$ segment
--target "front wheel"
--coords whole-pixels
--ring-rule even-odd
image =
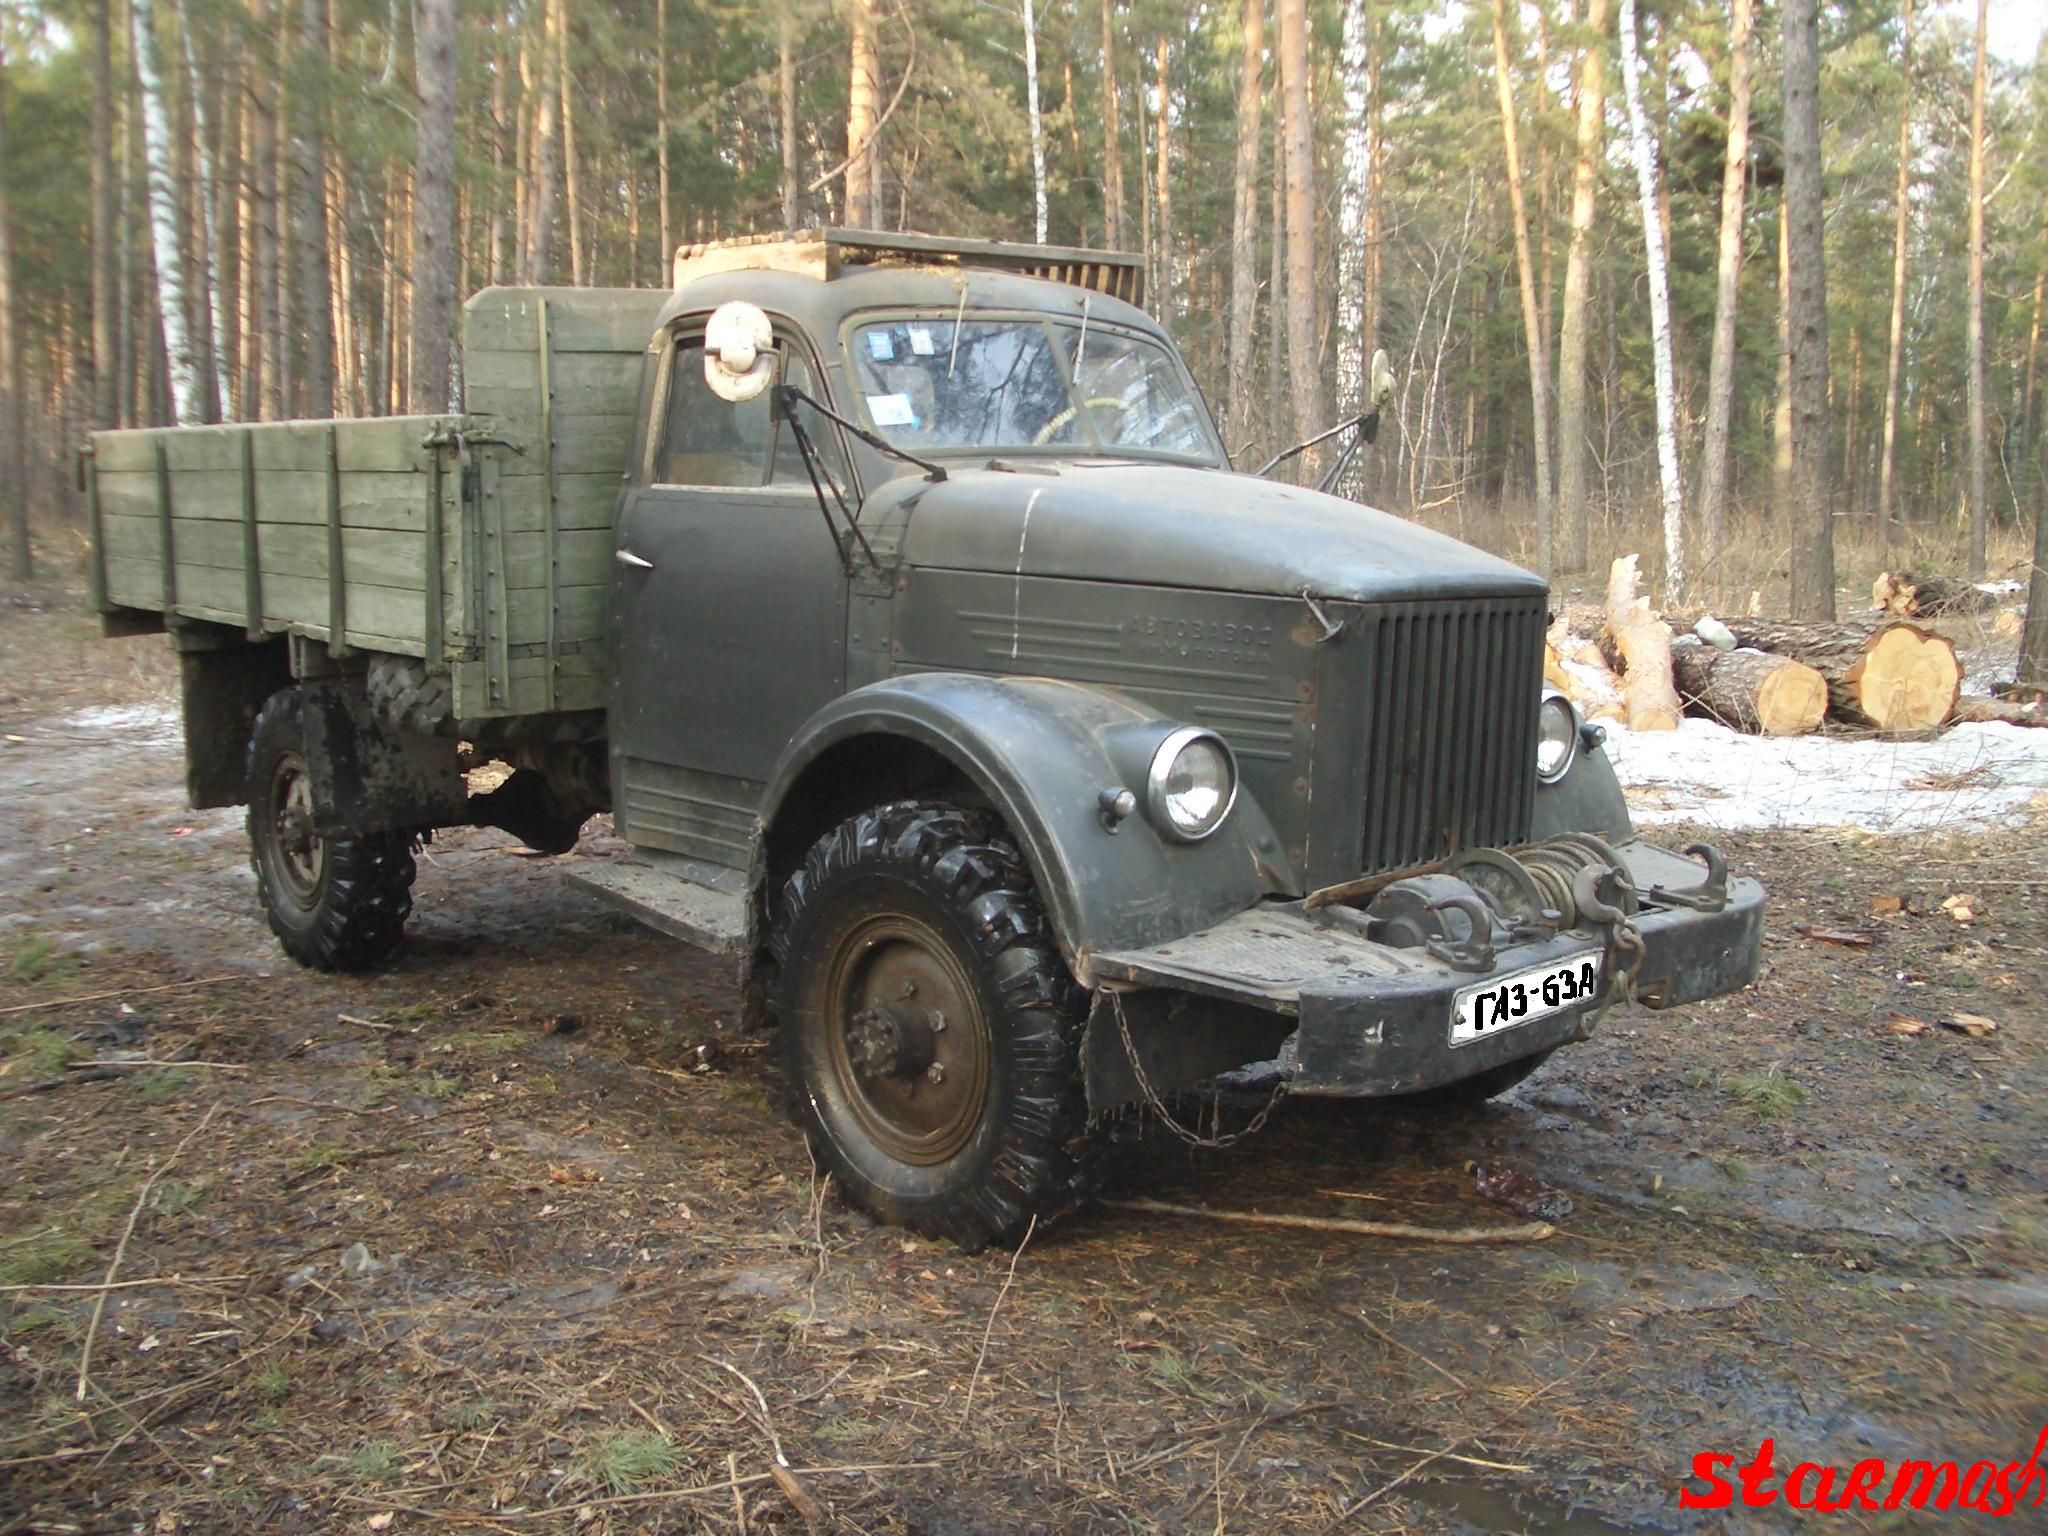
[[[399,942],[412,906],[410,891],[416,872],[410,835],[396,832],[365,833],[350,837],[318,837],[313,832],[312,784],[307,757],[304,696],[295,687],[273,694],[256,717],[249,746],[247,827],[260,896],[271,928],[288,954],[302,965],[323,970],[362,970],[385,959]]]
[[[1079,1199],[1087,1123],[1077,1059],[1083,1013],[1017,849],[992,819],[941,803],[899,803],[857,815],[820,839],[784,889],[770,946],[777,970],[772,997],[797,1120],[849,1199],[882,1220],[972,1248],[1021,1236],[1032,1218],[1053,1215]]]

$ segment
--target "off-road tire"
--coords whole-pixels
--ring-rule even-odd
[[[1548,1061],[1554,1048],[1497,1065],[1464,1079],[1405,1096],[1405,1103],[1453,1110],[1475,1107],[1504,1093],[1524,1081]]]
[[[994,818],[946,804],[905,802],[858,814],[818,840],[782,891],[768,942],[775,968],[768,996],[792,1093],[792,1115],[847,1198],[879,1219],[971,1249],[1021,1237],[1032,1220],[1056,1216],[1085,1197],[1089,1139],[1078,1055],[1085,1010],[1053,941],[1023,859]],[[886,1071],[856,1042],[862,988],[894,986],[893,976],[930,978],[914,1006],[942,1000],[956,1033],[927,1038],[927,1046],[956,1052],[954,1087],[934,1087],[935,1116],[953,1116],[936,1131],[903,1127],[927,1078],[910,1052],[890,1056]],[[980,1095],[963,1086],[985,1064]],[[983,1042],[977,1059],[965,1030]]]
[[[252,864],[269,925],[288,955],[307,968],[354,971],[371,968],[386,958],[399,943],[412,906],[410,891],[416,872],[411,835],[399,831],[312,840],[307,848],[292,847],[289,802],[306,767],[305,699],[297,688],[288,688],[269,697],[252,727],[248,756],[248,828]]]
[[[382,654],[371,656],[366,673],[365,686],[373,720],[391,732],[434,735],[446,724],[453,713],[452,682],[447,670],[430,670],[421,658]]]

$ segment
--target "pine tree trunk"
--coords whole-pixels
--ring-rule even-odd
[[[416,414],[448,410],[452,397],[450,367],[455,308],[455,106],[457,85],[456,0],[416,0],[415,68],[418,102],[412,219],[412,337],[408,409]]]
[[[1676,410],[1667,265],[1656,155],[1642,104],[1641,75],[1634,0],[1621,0],[1619,23],[1621,55],[1632,153],[1637,176],[1644,234],[1651,317],[1659,473],[1664,539],[1664,593],[1669,603],[1685,591],[1686,577],[1683,538],[1683,492],[1676,437]]]
[[[1369,386],[1365,291],[1369,257],[1367,234],[1373,168],[1370,137],[1369,42],[1370,22],[1366,0],[1346,0],[1343,10],[1340,73],[1343,125],[1338,248],[1338,409],[1349,416],[1365,410]]]
[[[1878,514],[1884,548],[1891,549],[1894,539],[1894,489],[1897,423],[1903,361],[1912,145],[1912,80],[1914,21],[1913,0],[1902,0],[1903,40],[1900,73],[1902,95],[1899,130],[1892,281],[1885,398],[1879,473]]]
[[[789,0],[784,0],[779,12],[778,45],[778,82],[781,177],[781,214],[784,231],[794,231],[798,224],[798,143],[795,21]],[[661,142],[661,170],[663,189],[663,259],[666,264],[672,253],[667,212],[668,158],[665,105],[662,112],[664,125]],[[665,94],[666,68],[664,60],[662,82]],[[664,14],[667,0],[662,0]]]
[[[1590,534],[1587,494],[1588,429],[1586,383],[1589,291],[1592,268],[1591,242],[1600,166],[1604,153],[1604,37],[1607,20],[1607,0],[1587,0],[1583,24],[1589,37],[1580,60],[1577,84],[1576,148],[1559,349],[1558,420],[1558,506],[1562,543],[1560,569],[1574,573],[1588,569]]]
[[[92,35],[93,94],[91,128],[93,425],[101,430],[118,426],[120,378],[117,355],[118,293],[116,266],[117,221],[115,208],[116,188],[113,149],[114,104],[109,0],[94,0]]]
[[[0,178],[0,502],[7,510],[11,575],[16,582],[32,581],[34,573],[29,510],[30,497],[26,471],[26,414],[20,364],[11,210],[4,178]],[[0,166],[6,165],[5,35],[0,33]]]
[[[1967,336],[1968,374],[1969,576],[1980,581],[1986,573],[1989,514],[1987,495],[1986,365],[1984,327],[1985,102],[1987,73],[1988,0],[1978,0],[1977,8],[1971,110],[1969,221],[1969,290]]]
[[[1821,142],[1820,138],[1818,0],[1785,0],[1782,7],[1785,120],[1784,137],[1791,429],[1791,613],[1801,619],[1832,619],[1835,612],[1827,339],[1827,309],[1823,229]]]
[[[2022,686],[2048,690],[2048,391],[2043,392],[2035,449],[2037,480],[2034,535],[2027,605],[2016,671],[2016,681]]]
[[[1266,374],[1259,396],[1264,406],[1264,426],[1267,448],[1276,451],[1287,444],[1291,404],[1283,387],[1287,338],[1285,286],[1286,260],[1286,158],[1285,113],[1281,110],[1277,78],[1273,116],[1272,168],[1269,209],[1270,247],[1268,282],[1271,339],[1266,350]]]
[[[1743,220],[1748,162],[1748,135],[1751,100],[1750,47],[1752,24],[1752,0],[1731,0],[1729,71],[1730,106],[1721,197],[1716,302],[1710,358],[1708,394],[1700,499],[1703,571],[1717,571],[1728,497],[1737,311],[1743,250]]]
[[[1317,281],[1313,123],[1310,114],[1306,0],[1277,0],[1282,109],[1286,150],[1287,298],[1291,389],[1296,440],[1307,438],[1329,424],[1318,343],[1316,316]],[[1301,466],[1304,479],[1312,483],[1319,471],[1321,451],[1310,450]]]
[[[876,204],[874,139],[878,89],[874,0],[849,0],[850,64],[847,133],[847,167],[845,175],[846,223],[862,227],[877,227],[881,222]]]
[[[1243,49],[1237,112],[1238,135],[1234,171],[1227,418],[1230,445],[1241,451],[1256,431],[1256,377],[1253,353],[1258,289],[1258,176],[1261,153],[1263,18],[1265,0],[1243,0]]]
[[[554,0],[555,14],[553,33],[556,52],[555,68],[561,95],[561,149],[563,176],[563,197],[569,246],[572,286],[585,286],[588,251],[583,228],[579,168],[575,131],[575,76],[570,67],[570,26],[566,0]]]
[[[1773,516],[1789,521],[1792,515],[1792,461],[1791,428],[1789,227],[1786,204],[1781,193],[1777,221],[1777,267],[1776,360],[1772,424],[1772,462]]]
[[[1519,141],[1506,36],[1506,0],[1492,0],[1492,25],[1496,88],[1501,120],[1520,300],[1522,309],[1531,398],[1532,436],[1537,514],[1537,566],[1547,577],[1553,566],[1554,511],[1549,450],[1549,370],[1541,317],[1537,301],[1529,227],[1523,191]]]
[[[531,188],[528,198],[529,223],[525,283],[546,284],[551,276],[555,186],[556,124],[561,93],[556,42],[561,26],[561,0],[544,0],[544,35],[538,50],[540,57],[539,79],[531,93],[535,104],[531,144]]]
[[[295,246],[298,275],[294,320],[304,343],[305,415],[316,418],[334,415],[334,344],[333,289],[329,273],[329,216],[323,103],[317,95],[299,99],[293,133],[295,188],[294,202]],[[328,56],[328,26],[326,0],[300,0],[300,52],[324,72]]]
[[[1102,0],[1102,104],[1105,144],[1103,190],[1106,227],[1105,240],[1110,249],[1123,250],[1128,243],[1120,120],[1120,83],[1114,45],[1115,0]]]

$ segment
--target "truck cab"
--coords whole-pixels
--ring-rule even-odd
[[[318,765],[340,741],[362,761],[417,760],[475,725],[354,707],[346,665],[325,681],[324,734],[291,736],[304,784],[255,751],[246,793],[267,907],[332,914],[308,858],[458,820],[496,820],[559,852],[588,812],[608,808],[631,857],[573,860],[571,879],[642,920],[737,963],[753,1016],[777,1033],[795,1115],[845,1195],[877,1216],[970,1245],[1009,1238],[1082,1199],[1106,1119],[1255,1062],[1292,1094],[1485,1098],[1518,1082],[1624,998],[1666,1008],[1744,987],[1758,971],[1764,893],[1704,845],[1668,851],[1637,837],[1596,729],[1543,680],[1544,581],[1453,539],[1342,497],[1237,471],[1185,362],[1143,307],[1136,262],[1102,253],[830,230],[685,248],[637,364],[637,401],[618,436],[619,483],[602,569],[568,574],[554,512],[545,526],[546,725],[518,736],[527,789],[492,811],[417,798],[348,822]],[[487,364],[472,335],[470,418],[440,429],[461,472],[447,502],[489,569],[494,465],[534,457],[488,414]],[[563,591],[603,593],[603,642],[590,641],[602,710],[561,711]],[[549,491],[578,442],[576,379],[553,379],[542,298],[538,444]],[[398,670],[429,693],[443,657],[460,693],[464,652],[429,644]],[[479,653],[492,654],[489,576],[478,582]]]

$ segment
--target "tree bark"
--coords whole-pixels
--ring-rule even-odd
[[[1287,294],[1291,390],[1296,440],[1311,436],[1327,425],[1327,407],[1317,343],[1315,197],[1313,126],[1310,114],[1306,0],[1277,0],[1279,56],[1286,158]],[[1311,482],[1316,475],[1321,453],[1312,450],[1303,456],[1302,473]]]
[[[1904,31],[1900,69],[1902,95],[1898,147],[1893,260],[1886,384],[1879,475],[1878,512],[1883,547],[1891,548],[1895,533],[1893,520],[1896,432],[1903,360],[1912,143],[1912,80],[1914,25],[1913,0],[1901,0]]]
[[[1674,640],[1671,652],[1674,681],[1683,700],[1724,725],[1746,733],[1776,736],[1803,735],[1819,728],[1828,708],[1827,682],[1819,671],[1801,662],[1749,648],[1724,652],[1689,635]]]
[[[1969,574],[1972,580],[1982,580],[1986,572],[1989,513],[1987,498],[1986,369],[1984,327],[1985,259],[1985,102],[1987,75],[1988,0],[1977,0],[1972,92],[1969,173],[1969,287],[1967,333],[1968,375],[1967,387],[1968,413]]]
[[[560,110],[564,208],[570,255],[571,281],[574,286],[585,286],[588,250],[583,228],[581,191],[575,131],[575,76],[570,67],[570,19],[566,0],[552,0],[552,31],[556,53],[555,68],[561,96]]]
[[[451,348],[456,304],[455,111],[457,76],[456,0],[416,0],[415,62],[418,108],[411,230],[412,274],[412,331],[408,409],[421,415],[451,408]]]
[[[226,417],[225,305],[221,281],[223,260],[215,239],[222,226],[218,205],[219,182],[210,138],[205,96],[194,45],[188,0],[173,0],[190,104],[190,162],[195,178],[190,259],[199,288],[194,313],[201,370],[202,420],[217,423]]]
[[[1115,0],[1102,0],[1102,104],[1105,144],[1103,189],[1107,245],[1112,249],[1124,249],[1128,241],[1120,121],[1120,84],[1114,43],[1115,29]]]
[[[131,15],[131,37],[141,91],[152,247],[155,260],[159,316],[168,360],[173,409],[177,425],[195,425],[204,419],[201,364],[187,319],[187,260],[178,235],[177,192],[172,159],[171,127],[164,90],[162,53],[155,30],[154,0],[134,0]]]
[[[21,376],[11,214],[5,179],[0,177],[0,501],[7,509],[11,575],[17,583],[33,580],[34,568],[30,523],[25,434],[26,416]],[[0,33],[0,166],[6,165],[5,35]]]
[[[2043,392],[2042,420],[2037,427],[2036,459],[2038,475],[2034,534],[2027,606],[2015,676],[2018,685],[2048,690],[2048,391]]]
[[[1558,507],[1562,536],[1561,570],[1586,571],[1590,562],[1587,493],[1588,435],[1586,401],[1588,301],[1592,264],[1590,240],[1595,217],[1599,171],[1604,152],[1604,35],[1607,18],[1607,0],[1587,0],[1583,22],[1587,35],[1579,65],[1575,163],[1559,348],[1558,423]]]
[[[1157,40],[1156,112],[1154,133],[1156,162],[1156,239],[1158,287],[1152,306],[1160,325],[1171,335],[1175,327],[1175,275],[1170,169],[1171,143],[1171,119],[1168,92],[1168,43],[1163,33]]]
[[[538,50],[540,57],[531,146],[531,188],[528,198],[528,239],[525,281],[534,284],[547,284],[551,275],[557,143],[557,118],[561,95],[557,38],[562,25],[561,0],[545,0],[543,19],[544,35]]]
[[[489,207],[485,216],[487,253],[485,267],[488,282],[495,287],[505,281],[507,269],[506,252],[509,213],[517,200],[509,196],[511,189],[506,176],[506,133],[509,93],[508,75],[510,64],[503,41],[499,40],[493,50],[490,101],[490,176],[488,184]]]
[[[329,272],[329,221],[323,99],[315,90],[299,94],[293,132],[294,192],[294,245],[298,274],[295,298],[295,323],[304,340],[305,415],[317,418],[334,414],[334,345],[333,288]],[[327,0],[300,0],[299,40],[302,56],[324,73],[327,60]]]
[[[1034,0],[1022,0],[1021,9],[1024,35],[1028,118],[1034,188],[1035,240],[1042,245],[1047,241],[1049,214],[1043,125],[1040,102],[1037,26]]]
[[[111,21],[109,0],[95,0],[92,27],[93,102],[91,123],[93,424],[102,430],[118,426],[120,381],[117,364],[118,290],[116,264],[115,166],[113,157],[114,91],[111,58]]]
[[[1818,0],[1784,0],[1781,10],[1785,116],[1784,141],[1787,242],[1791,473],[1791,613],[1802,619],[1832,619],[1835,613],[1827,337],[1827,307],[1823,227],[1823,192],[1819,106]]]
[[[1750,45],[1752,22],[1752,0],[1731,0],[1729,71],[1729,115],[1720,208],[1716,302],[1711,349],[1700,501],[1703,571],[1717,571],[1727,504],[1737,312],[1743,249],[1743,221],[1748,163],[1748,137],[1751,102]]]
[[[1506,35],[1506,0],[1492,0],[1492,27],[1497,101],[1500,110],[1518,282],[1528,360],[1537,517],[1537,563],[1539,571],[1548,576],[1553,566],[1554,510],[1549,451],[1549,369],[1542,314],[1538,306],[1528,220],[1523,192],[1519,140]]]
[[[1367,235],[1373,168],[1370,128],[1370,20],[1366,0],[1347,0],[1343,8],[1340,70],[1343,134],[1338,232],[1337,346],[1338,410],[1348,415],[1364,411],[1369,385],[1365,287],[1369,255]]]
[[[797,89],[794,16],[789,0],[785,0],[778,13],[778,96],[780,131],[781,191],[781,216],[784,230],[794,232],[798,221]],[[664,264],[672,258],[674,248],[670,243],[668,204],[668,143],[666,101],[666,66],[664,57],[662,68],[663,99],[661,141],[662,212]],[[664,16],[667,0],[661,0]]]
[[[1227,419],[1230,444],[1241,450],[1256,431],[1255,369],[1253,353],[1258,289],[1258,176],[1261,154],[1263,19],[1265,0],[1242,0],[1242,62],[1237,103],[1237,141],[1234,174]]]
[[[654,47],[656,82],[656,116],[655,129],[658,186],[659,270],[666,275],[676,253],[671,215],[670,126],[668,87],[668,62],[669,40],[668,0],[657,0]],[[784,229],[793,228],[794,176],[790,134],[790,77],[793,72],[793,23],[786,0],[778,9],[779,33],[778,81],[781,93],[783,153],[782,194]]]
[[[847,223],[857,226],[876,227],[881,223],[875,205],[877,190],[873,147],[878,89],[874,0],[849,0],[850,64],[845,187]]]
[[[1847,722],[1893,732],[1928,730],[1946,723],[1955,708],[1962,674],[1951,642],[1914,624],[1894,621],[1873,623],[1732,618],[1724,620],[1740,645],[1790,657],[1818,669],[1828,681],[1831,714]]]
[[[1659,475],[1664,545],[1663,585],[1668,602],[1676,599],[1686,588],[1683,530],[1683,489],[1676,437],[1676,405],[1664,226],[1660,208],[1657,154],[1642,105],[1641,75],[1634,0],[1621,0],[1619,22],[1620,44],[1631,144],[1637,177],[1646,254],[1646,272],[1650,300]]]

